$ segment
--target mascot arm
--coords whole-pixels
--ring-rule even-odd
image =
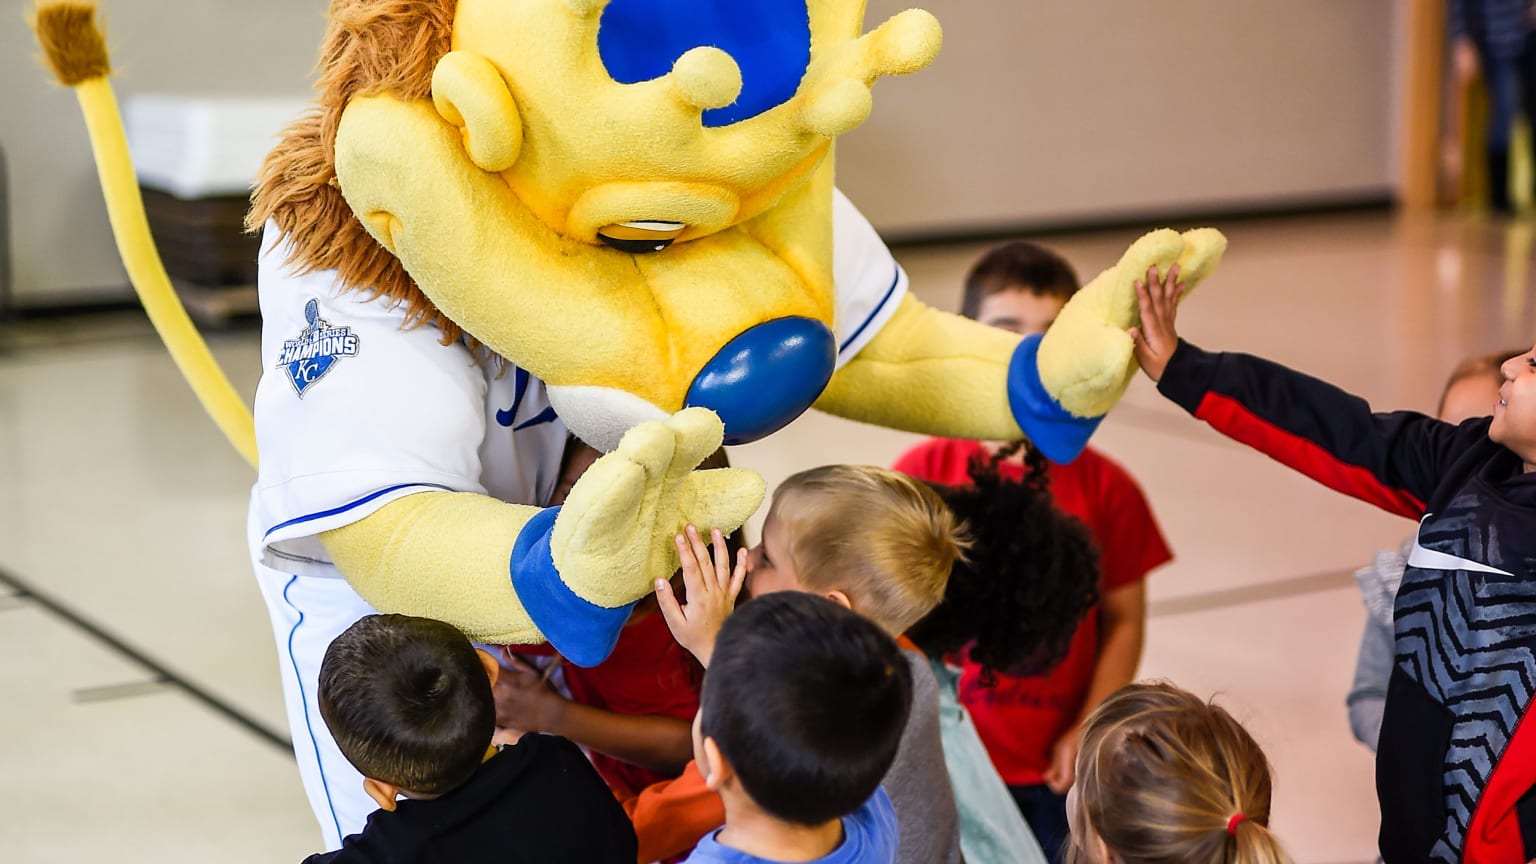
[[[1067,462],[1078,456],[1105,413],[1121,398],[1136,368],[1128,329],[1139,322],[1134,284],[1153,266],[1164,272],[1177,262],[1187,292],[1214,269],[1226,248],[1225,238],[1212,228],[1180,233],[1165,228],[1138,239],[1115,265],[1097,276],[1068,302],[1047,334],[1025,338],[930,308],[908,295],[891,320],[863,350],[835,374],[816,407],[839,416],[929,435],[997,440],[1027,437],[1052,461]]]
[[[608,657],[634,602],[651,591],[655,580],[669,578],[678,566],[672,537],[687,523],[733,531],[757,509],[766,488],[758,474],[738,469],[692,470],[720,446],[724,427],[711,411],[688,408],[665,422],[644,423],[627,432],[616,451],[599,458],[573,487],[563,507],[544,509],[506,503],[474,493],[424,492],[397,499],[355,523],[323,533],[321,539],[337,567],[361,597],[380,610],[432,617],[452,623],[478,642],[525,643],[546,639],[572,662],[589,667]]]
[[[1003,397],[1009,361],[1020,340],[1017,335],[931,308],[908,294],[877,336],[835,374],[815,407],[838,416],[919,433],[949,437],[1001,440],[1019,438],[1022,433]]]
[[[543,641],[545,637],[520,603],[509,576],[510,555],[522,530],[541,511],[536,507],[510,504],[476,493],[422,492],[395,500],[361,520],[319,535],[338,570],[359,595],[376,609],[437,619],[453,624],[475,641],[500,644],[523,644]]]

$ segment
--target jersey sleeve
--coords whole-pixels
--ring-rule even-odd
[[[840,369],[873,339],[894,314],[908,290],[908,278],[874,228],[840,190],[833,189],[833,218],[835,317],[834,328],[838,345],[836,367]]]
[[[1163,394],[1220,432],[1259,451],[1333,489],[1407,518],[1420,518],[1440,476],[1453,457],[1482,436],[1487,421],[1454,426],[1415,412],[1374,413],[1364,400],[1327,383],[1266,360],[1235,353],[1212,354],[1182,341],[1170,360],[1158,388]]]
[[[463,344],[442,345],[437,327],[405,328],[404,312],[385,299],[339,288],[331,271],[296,274],[285,262],[288,249],[273,225],[267,225],[258,277],[263,329],[261,357],[263,369],[254,404],[259,458],[258,478],[254,493],[252,530],[260,533],[262,563],[285,572],[334,574],[317,534],[353,523],[402,496],[432,490],[482,493],[479,447],[485,432],[486,375]]]

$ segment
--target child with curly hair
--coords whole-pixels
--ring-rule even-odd
[[[992,759],[1038,839],[1048,852],[1061,848],[1066,836],[1065,794],[1072,782],[1080,722],[1100,700],[1134,679],[1142,653],[1146,614],[1145,577],[1173,559],[1153,512],[1134,478],[1119,464],[1091,447],[1069,465],[1042,465],[1040,483],[1048,482],[1058,509],[1083,521],[1099,549],[1100,602],[1083,617],[1061,661],[1035,675],[984,675],[980,665],[970,660],[963,662],[959,696],[972,717]],[[966,277],[962,314],[989,325],[1025,334],[1044,333],[1080,285],[1075,271],[1061,256],[1035,244],[1016,241],[993,249],[978,260]],[[899,457],[895,469],[933,483],[966,485],[972,460],[997,457],[999,473],[1014,480],[1024,480],[1029,454],[1021,443],[1005,444],[935,438],[923,442]],[[1043,543],[1060,542],[1056,534],[1035,527],[1033,536]],[[1020,556],[1036,555],[1037,549],[1019,539],[1013,547]]]
[[[1269,828],[1272,786],[1269,762],[1257,742],[1226,710],[1167,683],[1155,682],[1127,685],[1100,704],[1084,724],[1074,786],[1067,799],[1072,839],[1067,857],[1071,864],[1287,864],[1290,860]]]
[[[1001,477],[997,458],[972,460],[969,484],[937,488],[953,513],[963,520],[973,539],[968,553],[954,564],[942,603],[906,632],[909,639],[925,652],[940,686],[941,729],[947,764],[960,815],[962,850],[969,864],[1044,862],[1046,850],[1055,856],[1059,849],[1042,850],[995,768],[968,712],[959,701],[960,662],[969,662],[979,669],[983,687],[1002,674],[1026,677],[1052,668],[1068,650],[1077,623],[1098,600],[1096,551],[1083,523],[1058,511],[1047,488],[1045,459],[1031,452],[1023,482]]]

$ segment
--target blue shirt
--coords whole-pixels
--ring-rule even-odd
[[[883,789],[877,789],[876,793],[856,811],[842,819],[844,839],[839,847],[811,864],[892,864],[895,860],[898,836],[896,818],[892,803]],[[773,860],[761,858],[721,845],[716,838],[717,830],[701,840],[684,864],[774,864]]]

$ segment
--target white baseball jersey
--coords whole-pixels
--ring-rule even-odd
[[[303,575],[336,575],[316,535],[357,521],[398,497],[430,489],[482,493],[512,503],[543,505],[556,482],[567,431],[549,404],[542,382],[498,357],[479,361],[463,343],[440,344],[440,330],[429,325],[403,330],[405,308],[363,292],[340,290],[332,270],[296,275],[285,262],[289,247],[269,222],[263,241],[258,284],[263,318],[262,361],[265,370],[257,389],[255,414],[260,463],[253,505],[261,533],[258,559],[273,569]],[[840,192],[834,192],[835,325],[839,367],[866,345],[891,317],[908,288],[906,276],[869,223]]]

